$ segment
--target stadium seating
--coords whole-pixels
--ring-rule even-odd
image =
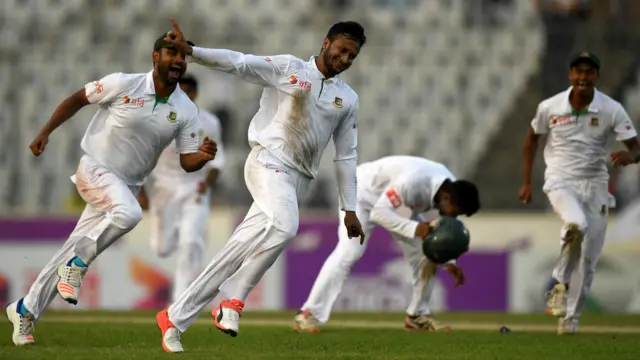
[[[188,3],[176,0],[102,1],[98,2],[38,0],[4,0],[2,15],[0,83],[0,126],[4,151],[0,161],[0,209],[22,212],[59,212],[72,188],[69,177],[75,170],[79,156],[79,141],[94,110],[86,109],[53,135],[47,153],[38,159],[31,156],[27,145],[61,100],[90,81],[115,71],[140,72],[150,70],[152,44],[157,35],[169,29],[168,16],[175,16],[195,42],[212,47],[225,47],[253,54],[291,53],[306,58],[318,52],[324,33],[333,21],[353,18],[365,24],[369,41],[353,68],[343,76],[358,92],[361,100],[359,152],[361,162],[392,154],[414,154],[445,162],[456,173],[463,175],[472,165],[529,76],[536,68],[542,43],[541,30],[529,0],[515,1],[509,21],[501,26],[488,29],[467,27],[464,22],[464,0],[421,1],[416,6],[385,7],[375,0],[367,1],[337,17],[332,11],[309,6],[308,2],[289,0],[195,0]],[[234,108],[236,115],[232,143],[226,146],[233,152],[229,182],[237,184],[248,148],[246,144],[246,126],[257,106],[260,89],[251,84],[237,84]],[[331,149],[322,161],[322,178],[333,179]],[[207,108],[212,101],[204,93],[199,105]]]

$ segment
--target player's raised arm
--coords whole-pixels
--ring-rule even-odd
[[[537,111],[525,138],[523,152],[523,182],[519,194],[520,199],[526,204],[530,203],[532,198],[531,193],[531,186],[533,166],[537,152],[540,135],[548,133],[548,120],[544,114],[540,106],[539,105]]]
[[[35,156],[39,156],[44,150],[48,142],[48,136],[56,129],[72,117],[81,109],[85,106],[91,104],[107,105],[116,98],[121,91],[122,87],[122,73],[113,73],[97,81],[90,82],[61,102],[39,133],[29,146],[32,152]]]
[[[265,86],[273,86],[277,85],[281,77],[288,69],[290,60],[288,56],[284,55],[279,55],[268,57],[264,57],[246,54],[231,50],[195,47],[188,44],[175,20],[171,19],[173,27],[172,33],[168,34],[165,40],[178,48],[181,52],[192,56],[195,62],[209,67],[216,70],[236,75],[247,81]]]
[[[412,207],[411,199],[411,194],[412,182],[405,178],[396,181],[388,186],[372,208],[370,215],[370,221],[385,228],[389,231],[400,235],[406,238],[411,238],[418,237],[422,238],[426,236],[428,232],[428,225],[412,219],[408,219],[396,213],[397,209],[402,205]]]

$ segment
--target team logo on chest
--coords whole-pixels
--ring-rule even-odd
[[[174,123],[177,121],[177,113],[173,111],[171,111],[167,117],[168,122],[173,124]]]
[[[597,127],[599,124],[599,119],[595,117],[594,117],[592,118],[591,118],[590,122],[590,126],[595,127]]]
[[[338,97],[335,97],[333,103],[334,107],[335,107],[339,109],[343,107],[343,102],[342,98]]]

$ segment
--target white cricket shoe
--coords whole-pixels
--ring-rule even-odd
[[[308,310],[300,310],[294,317],[293,330],[302,333],[316,333],[320,331],[320,323],[314,315]]]
[[[569,319],[561,318],[559,319],[558,320],[558,327],[557,332],[559,335],[566,334],[576,334],[578,331],[578,320],[576,319]]]
[[[216,309],[212,311],[215,326],[222,332],[231,336],[232,337],[236,337],[239,330],[239,322],[244,306],[244,302],[234,299],[222,301]]]
[[[161,331],[162,337],[162,347],[165,352],[172,353],[176,353],[183,352],[184,350],[181,343],[181,334],[179,330],[172,324],[168,317],[168,310],[166,309],[159,312],[156,317],[157,325]]]
[[[13,327],[12,339],[14,344],[18,346],[22,346],[32,344],[34,343],[34,338],[32,334],[35,326],[35,319],[32,313],[27,313],[25,317],[19,313],[18,309],[23,300],[22,299],[18,301],[10,304],[6,308],[6,315],[8,320],[12,323]]]
[[[82,281],[89,267],[82,267],[76,265],[71,261],[65,265],[59,265],[58,271],[59,281],[57,285],[57,289],[61,297],[67,302],[71,304],[76,305],[78,302]]]
[[[560,318],[564,317],[566,314],[567,290],[565,285],[558,283],[547,294],[547,313]]]

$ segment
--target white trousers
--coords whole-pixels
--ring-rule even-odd
[[[582,180],[564,182],[550,189],[544,189],[554,210],[559,216],[564,224],[561,234],[562,253],[569,252],[559,257],[552,275],[557,282],[569,285],[566,318],[578,318],[584,308],[586,297],[592,284],[597,263],[604,245],[609,209],[611,202],[607,183],[602,181]],[[585,236],[581,247],[577,247],[569,251],[565,239],[568,224],[575,224],[584,232]]]
[[[183,189],[186,191],[179,191],[162,187],[157,184],[149,188],[150,242],[151,248],[161,257],[166,257],[177,251],[177,261],[172,294],[173,301],[177,300],[178,297],[202,271],[205,246],[205,234],[210,213],[209,200],[210,192],[198,195],[196,185],[191,189]]]
[[[238,226],[227,243],[216,255],[205,269],[169,308],[169,319],[179,331],[184,332],[219,292],[222,286],[229,298],[236,299],[244,302],[251,291],[297,233],[299,222],[298,197],[306,192],[310,180],[295,170],[286,167],[263,148],[255,147],[249,155],[245,165],[245,181],[254,201],[242,223]]]
[[[98,164],[92,159],[86,155],[81,158],[76,174],[72,179],[76,184],[77,190],[87,204],[75,228],[68,239],[39,274],[23,301],[25,306],[37,319],[42,314],[57,294],[57,283],[59,279],[57,272],[59,265],[66,263],[76,256],[89,265],[101,253],[118,239],[135,227],[141,221],[142,211],[137,200],[138,187],[129,186],[107,168]]]
[[[340,225],[338,229],[339,240],[336,247],[326,260],[314,284],[307,300],[301,308],[310,311],[319,322],[326,323],[329,319],[331,310],[340,293],[353,265],[361,258],[365,251],[369,237],[375,225],[369,221],[370,215],[370,207],[359,202],[356,207],[356,213],[363,227],[366,237],[365,243],[360,245],[359,239],[349,239],[348,234],[344,226]],[[421,271],[424,262],[428,261],[422,252],[422,240],[415,238],[406,238],[393,234],[393,238],[397,241],[412,271],[412,284],[413,288],[412,299],[407,309],[407,315],[425,315],[430,314],[429,304],[435,281],[430,281],[425,285],[421,279]],[[339,218],[344,219],[344,211]]]

